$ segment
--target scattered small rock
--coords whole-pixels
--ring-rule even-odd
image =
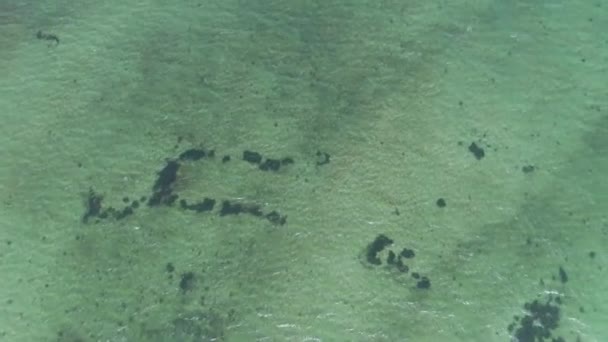
[[[474,155],[477,160],[480,160],[485,157],[485,153],[484,149],[479,146],[474,142],[472,142],[469,146],[468,148],[470,152]]]
[[[532,165],[527,165],[522,167],[522,172],[525,173],[530,173],[534,171],[535,169],[536,168]]]

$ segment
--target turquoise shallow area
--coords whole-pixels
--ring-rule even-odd
[[[607,6],[598,1],[334,1],[219,0],[199,1],[136,0],[132,1],[0,1],[0,333],[0,342],[153,341],[534,341],[534,333],[544,332],[557,341],[608,341],[606,281],[608,256],[608,106],[606,81],[608,74]],[[207,198],[216,200],[213,210],[198,213],[183,207]],[[200,160],[178,159],[187,149],[206,152]],[[243,160],[244,151],[260,153],[260,165]],[[393,242],[381,250],[373,243],[380,235]],[[416,256],[388,260],[406,248]],[[165,203],[148,205],[156,193]],[[133,214],[116,218],[128,206]],[[225,213],[240,206],[241,214]]]

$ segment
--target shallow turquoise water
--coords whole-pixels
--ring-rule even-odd
[[[0,159],[0,341],[533,341],[538,333],[570,341],[604,341],[608,335],[604,317],[608,302],[603,290],[606,279],[608,135],[606,92],[606,7],[599,3],[466,1],[455,4],[435,2],[319,1],[95,2],[48,1],[34,4],[10,0],[0,3]]]

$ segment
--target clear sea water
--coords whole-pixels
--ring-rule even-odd
[[[484,341],[607,341],[608,181],[608,5],[600,1],[524,1],[268,0],[0,1],[0,342],[168,341]]]

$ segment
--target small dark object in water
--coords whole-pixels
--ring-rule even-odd
[[[568,276],[566,272],[563,267],[560,266],[559,269],[559,274],[560,280],[563,284],[564,283],[568,282]]]
[[[422,289],[429,289],[431,285],[430,279],[427,277],[423,276],[416,284],[417,288]]]
[[[82,218],[82,221],[86,224],[91,217],[99,217],[101,213],[103,196],[100,195],[94,192],[92,188],[90,188],[87,196],[86,203],[86,209],[85,213]]]
[[[402,257],[407,259],[415,257],[415,252],[413,250],[406,248],[404,248],[400,253],[400,254]]]
[[[485,155],[485,153],[484,149],[479,146],[474,142],[472,142],[468,149],[474,155],[477,160],[481,160]]]
[[[179,285],[180,289],[184,292],[192,290],[194,286],[195,277],[193,272],[187,272],[181,275],[181,279]]]
[[[262,158],[261,154],[253,151],[249,151],[247,150],[243,152],[243,160],[253,164],[260,164],[262,160]]]
[[[386,247],[390,246],[393,242],[393,240],[382,234],[379,234],[372,243],[367,246],[366,254],[366,258],[367,262],[373,265],[381,265],[381,261],[377,255]]]
[[[259,168],[264,171],[277,171],[279,170],[281,165],[281,161],[276,159],[266,159],[264,162],[259,165]]]
[[[196,161],[201,159],[207,156],[208,155],[206,151],[201,149],[189,149],[180,154],[178,158],[183,161],[184,160]]]
[[[536,168],[532,165],[527,165],[522,167],[522,171],[525,173],[530,173],[534,171],[535,169]]]
[[[56,46],[57,45],[58,45],[60,41],[57,35],[50,33],[45,33],[40,30],[39,30],[36,35],[37,39],[50,41],[54,41]]]

